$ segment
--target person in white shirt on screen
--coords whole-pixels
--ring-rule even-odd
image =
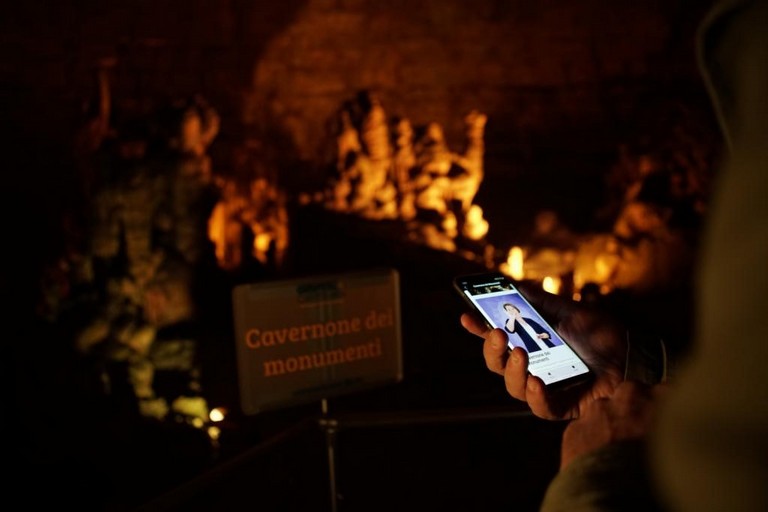
[[[518,307],[510,303],[504,303],[502,307],[505,313],[510,317],[505,320],[504,327],[507,332],[511,334],[517,334],[524,344],[526,349],[529,353],[538,351],[543,349],[555,347],[550,340],[550,334],[540,325],[530,318],[523,317],[521,312]]]

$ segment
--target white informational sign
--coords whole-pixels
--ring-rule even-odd
[[[239,384],[241,406],[245,414],[255,414],[263,410],[299,404],[401,381],[403,376],[399,280],[399,275],[395,269],[376,269],[367,271],[238,285],[233,289],[233,304]]]

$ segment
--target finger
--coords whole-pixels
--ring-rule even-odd
[[[526,400],[533,414],[539,417],[546,419],[553,420],[562,418],[563,413],[554,410],[551,404],[546,390],[546,386],[540,378],[531,375],[527,377],[525,390]]]
[[[503,373],[507,392],[513,397],[526,402],[529,406],[533,414],[543,419],[556,420],[574,416],[573,411],[555,407],[552,403],[543,380],[528,373],[528,367],[529,360],[527,351],[517,346],[509,355]]]
[[[477,336],[486,337],[490,330],[488,327],[479,316],[471,313],[463,313],[460,318],[461,324],[468,332]]]
[[[483,347],[483,355],[489,370],[500,375],[504,375],[506,366],[508,365],[509,354],[507,348],[507,335],[500,329],[494,329],[487,334]]]
[[[528,355],[526,351],[519,347],[515,347],[509,354],[503,373],[505,381],[505,385],[508,393],[515,398],[520,400],[527,401],[526,396],[526,385],[528,377]]]

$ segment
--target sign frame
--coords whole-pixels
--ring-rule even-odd
[[[294,406],[401,382],[403,378],[403,359],[399,272],[393,268],[377,268],[368,270],[241,284],[232,289],[233,316],[241,410],[249,416],[268,410]]]

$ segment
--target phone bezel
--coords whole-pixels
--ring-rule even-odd
[[[479,316],[490,329],[495,328],[487,319],[479,307],[465,294],[465,283],[469,284],[496,281],[505,282],[513,286],[515,290],[529,305],[534,310],[538,313],[557,334],[583,364],[587,367],[587,372],[554,382],[545,385],[548,390],[556,390],[569,389],[585,383],[593,378],[594,372],[584,359],[567,339],[531,302],[520,287],[518,282],[502,272],[481,272],[483,273],[465,274],[457,276],[453,279],[453,288],[461,297],[464,303],[469,305],[473,311],[477,312]],[[507,350],[512,351],[508,344]]]

